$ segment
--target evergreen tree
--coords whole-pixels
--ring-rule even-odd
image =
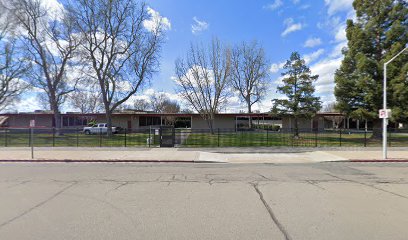
[[[383,64],[404,48],[408,40],[408,2],[401,0],[355,0],[353,6],[356,12],[356,21],[348,20],[346,29],[348,42],[348,47],[343,50],[344,58],[340,67],[335,74],[335,95],[338,103],[337,108],[352,117],[363,119],[370,119],[374,120],[375,136],[380,135],[381,121],[378,117],[378,110],[383,108]],[[408,84],[407,74],[408,66],[408,54],[403,54],[387,66],[388,90],[387,88],[388,104],[393,112],[393,121],[408,122],[408,92],[407,88]]]
[[[306,66],[305,62],[297,52],[293,52],[290,58],[284,66],[285,72],[282,73],[283,79],[283,85],[277,87],[277,92],[286,96],[286,99],[274,99],[273,101],[274,105],[272,109],[273,114],[283,115],[290,114],[294,116],[294,136],[298,138],[299,134],[298,120],[300,117],[307,118],[311,118],[315,113],[321,109],[321,102],[319,97],[314,96],[315,89],[313,83],[318,79],[318,75],[312,75],[308,66]]]

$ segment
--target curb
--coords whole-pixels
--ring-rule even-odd
[[[404,163],[408,163],[408,159],[391,159],[387,160],[379,159],[369,159],[365,160],[357,159],[351,159],[347,161],[350,162],[360,162],[365,163],[363,162],[374,163]]]
[[[214,162],[192,161],[171,160],[165,161],[167,160],[67,160],[69,159],[63,160],[50,160],[44,159],[42,160],[0,160],[0,163],[216,163]]]

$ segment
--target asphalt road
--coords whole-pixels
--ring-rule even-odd
[[[37,240],[74,239],[94,240],[107,239],[268,239],[394,239],[408,239],[408,163],[344,163],[294,164],[290,165],[256,164],[249,165],[217,164],[103,164],[88,163],[26,164],[0,164],[0,240]]]

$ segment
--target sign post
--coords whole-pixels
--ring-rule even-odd
[[[382,119],[383,119],[383,159],[387,159],[387,132],[388,120],[391,116],[391,109],[380,109],[379,112],[379,118]]]
[[[34,134],[35,120],[30,120],[30,134],[31,150],[31,159],[34,159]]]

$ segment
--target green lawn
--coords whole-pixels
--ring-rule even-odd
[[[106,135],[87,135],[77,132],[79,133],[66,133],[60,136],[51,134],[42,133],[34,134],[34,146],[41,147],[106,147],[121,147],[148,146],[147,139],[149,138],[149,134],[143,133],[137,133],[125,134],[116,134],[110,137]],[[30,134],[28,133],[18,133],[8,134],[0,133],[0,146],[15,147],[19,147],[30,146]],[[151,146],[155,146],[159,144],[159,137],[157,136],[151,135],[152,139]]]
[[[215,132],[214,134],[206,133],[198,133],[190,134],[182,146],[187,147],[241,147],[264,146],[282,146],[305,147],[336,147],[345,146],[350,147],[377,146],[381,146],[381,139],[371,139],[372,135],[371,133],[351,133],[353,134],[343,133],[326,132],[312,133],[300,133],[300,137],[297,139],[294,138],[292,133],[272,132],[268,132],[238,132],[222,133]],[[390,134],[389,138],[388,138],[390,146],[408,146],[408,135],[400,134]]]
[[[344,146],[348,147],[381,146],[381,139],[371,139],[371,133],[364,134],[364,132],[347,134],[346,132],[319,132],[318,134],[311,132],[305,133],[301,133],[298,139],[293,138],[293,134],[291,133],[268,131],[251,131],[227,132],[217,131],[213,134],[209,133],[190,133],[190,130],[177,130],[176,137],[181,140],[181,147],[255,147],[291,146],[296,147],[337,147]],[[59,136],[51,133],[40,132],[34,133],[34,146],[43,147],[63,147],[67,146],[74,147],[145,147],[149,146],[147,140],[149,136],[153,139],[151,146],[159,146],[159,136],[153,134],[149,135],[147,132],[139,133],[117,134],[110,137],[106,135],[85,135],[78,131],[72,131]],[[0,132],[0,146],[11,147],[25,147],[30,146],[30,135],[28,130],[23,130],[16,132]],[[408,146],[408,133],[390,133],[388,140],[390,146]]]

